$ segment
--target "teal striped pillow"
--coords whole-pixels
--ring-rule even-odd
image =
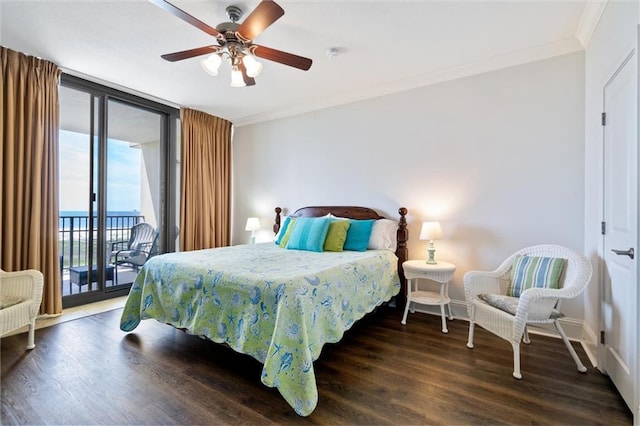
[[[559,282],[566,260],[561,258],[541,257],[537,257],[517,255],[512,266],[511,278],[511,282],[507,290],[507,296],[518,297],[528,288],[551,288],[555,289],[559,288]]]
[[[303,250],[319,252],[323,252],[323,247],[328,231],[331,219],[327,217],[313,218],[306,218],[302,217],[295,220],[286,248],[291,249]]]

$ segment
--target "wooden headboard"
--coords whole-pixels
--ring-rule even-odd
[[[386,217],[381,216],[374,210],[366,207],[352,206],[309,206],[300,208],[290,215],[292,217],[319,217],[324,216],[330,213],[335,216],[361,220],[368,219],[381,219]],[[397,242],[396,256],[398,257],[398,271],[400,278],[401,290],[397,297],[397,308],[403,309],[406,302],[406,281],[402,267],[403,262],[408,260],[408,251],[407,247],[408,235],[406,216],[408,210],[402,206],[398,211],[400,216],[398,221]],[[273,228],[274,234],[279,231],[281,224],[281,214],[282,210],[279,206],[274,209],[276,214]]]

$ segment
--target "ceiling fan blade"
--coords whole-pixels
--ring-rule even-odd
[[[173,62],[194,57],[216,52],[222,49],[218,46],[205,46],[197,48],[161,55],[162,58],[168,61]]]
[[[199,29],[210,35],[211,35],[219,39],[224,40],[224,35],[212,27],[203,22],[165,0],[147,0],[155,5]]]
[[[255,85],[255,79],[247,75],[247,71],[245,66],[243,62],[241,61],[238,66],[238,68],[242,73],[243,79],[246,85],[247,86],[251,86]]]
[[[258,45],[250,45],[250,51],[256,56],[265,59],[273,61],[303,70],[308,70],[312,64],[312,60],[307,58],[270,48]]]
[[[237,33],[241,39],[248,41],[252,40],[264,31],[268,27],[285,14],[284,11],[278,4],[271,0],[263,0],[249,15],[239,27],[238,26]]]

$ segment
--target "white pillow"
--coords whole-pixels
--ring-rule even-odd
[[[398,223],[395,221],[387,219],[377,219],[374,223],[367,248],[370,249],[377,249],[390,250],[395,252],[397,247],[397,237]]]

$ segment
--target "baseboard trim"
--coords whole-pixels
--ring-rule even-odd
[[[597,368],[597,363],[595,354],[597,353],[597,335],[587,326],[583,320],[565,317],[559,320],[559,321],[569,340],[577,342],[581,344],[591,364]],[[450,305],[454,319],[469,321],[466,302],[459,300],[452,300]],[[528,331],[532,334],[541,335],[560,339],[561,337],[550,323],[549,325],[529,326]],[[440,316],[440,309],[438,305],[430,306],[421,305],[414,310],[417,312]]]
[[[597,368],[598,366],[597,358],[598,344],[598,336],[596,332],[585,322],[583,322],[583,334],[581,342],[583,348],[592,365]]]

